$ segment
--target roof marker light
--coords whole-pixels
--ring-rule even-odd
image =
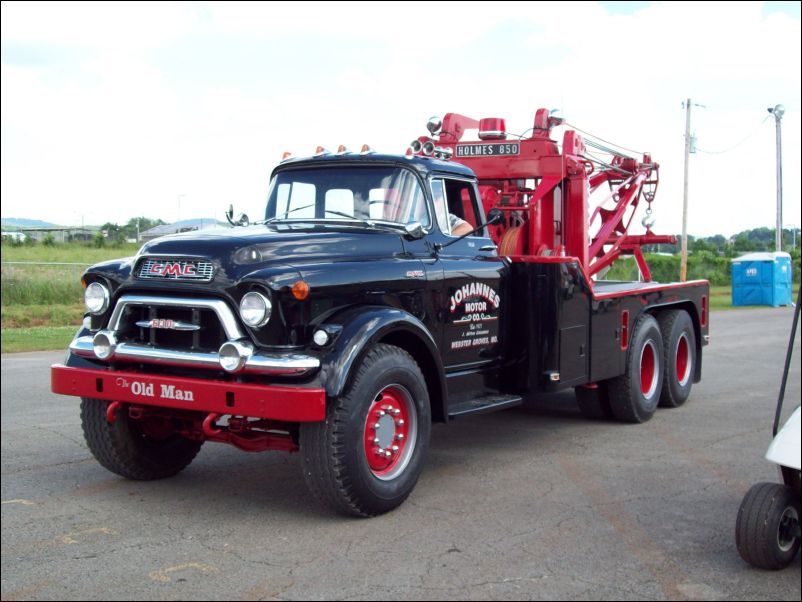
[[[329,155],[332,153],[324,147],[322,146],[317,146],[315,153],[316,157]]]
[[[292,153],[289,151],[285,151],[282,156],[281,162],[282,160],[282,162],[292,158]]]

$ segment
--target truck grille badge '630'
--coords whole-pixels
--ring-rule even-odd
[[[139,269],[138,278],[173,279],[179,279],[208,282],[211,281],[214,270],[212,263],[207,261],[193,260],[173,260],[165,259],[147,258],[142,263]]]
[[[197,331],[201,329],[201,326],[176,320],[168,319],[163,319],[153,318],[155,319],[147,320],[137,321],[136,326],[143,328],[164,329],[184,331]]]

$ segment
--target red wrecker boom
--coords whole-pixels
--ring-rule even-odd
[[[652,233],[648,217],[643,221],[647,233],[637,236],[629,235],[628,231],[641,199],[649,204],[648,213],[657,188],[660,168],[647,152],[639,160],[615,152],[608,164],[589,159],[586,153],[586,142],[578,132],[569,130],[564,133],[562,151],[550,137],[552,128],[563,123],[562,119],[550,115],[548,109],[537,110],[530,138],[508,139],[504,119],[496,118],[474,119],[454,113],[447,114],[441,123],[431,122],[429,128],[437,140],[423,136],[412,142],[412,153],[452,158],[469,167],[476,173],[485,213],[494,207],[502,210],[506,217],[503,224],[491,228],[491,235],[503,256],[575,256],[589,278],[609,266],[622,254],[634,254],[645,282],[652,279],[641,249],[643,245],[677,242],[673,236],[662,236]],[[606,184],[610,191],[589,216],[589,196]],[[462,138],[467,129],[478,129],[479,142],[463,142]]]

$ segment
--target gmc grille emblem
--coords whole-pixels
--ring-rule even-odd
[[[201,260],[188,260],[153,258],[148,257],[142,261],[137,277],[145,278],[183,280],[202,281],[208,282],[213,279],[214,269],[212,262]]]
[[[166,263],[154,263],[152,264],[148,273],[151,275],[166,276],[177,276],[175,277],[186,276],[191,277],[197,274],[195,265],[189,264],[183,264],[176,262],[170,263],[164,262]]]

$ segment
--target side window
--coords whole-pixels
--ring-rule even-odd
[[[475,192],[475,188],[471,182],[460,180],[443,179],[443,180],[432,180],[433,195],[439,223],[443,232],[450,235],[456,227],[456,233],[460,233],[459,227],[462,221],[467,222],[471,229],[482,223],[481,214],[477,211],[478,203]],[[485,236],[480,231],[477,236]]]
[[[437,221],[441,231],[449,236],[451,232],[449,217],[448,205],[446,197],[444,181],[440,179],[432,179],[431,186]]]
[[[288,218],[315,218],[315,201],[316,187],[312,184],[298,182],[291,184],[284,183],[279,185],[277,193],[277,198],[276,215],[280,217]]]
[[[467,222],[473,227],[480,223],[477,219],[476,206],[476,202],[473,185],[469,182],[458,180],[454,180],[444,179],[449,213]]]
[[[475,211],[472,192],[474,187],[465,187],[461,189],[460,196],[463,214],[463,218],[474,228],[481,223],[477,218]]]

